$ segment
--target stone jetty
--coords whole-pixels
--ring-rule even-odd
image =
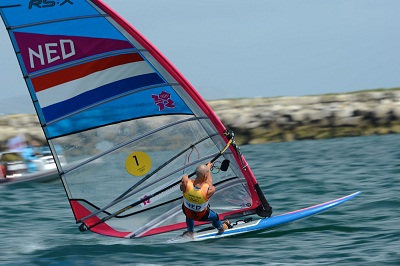
[[[209,102],[214,111],[227,127],[234,130],[237,142],[243,144],[253,144],[271,142],[278,142],[309,139],[319,139],[380,134],[400,133],[400,90],[365,91],[343,94],[333,94],[297,97],[285,97],[267,98],[222,100]]]
[[[241,144],[251,144],[300,140],[309,139],[322,139],[340,137],[380,134],[400,133],[400,90],[393,89],[387,90],[363,91],[345,94],[333,94],[291,97],[258,98],[230,99],[208,101],[209,104],[228,129],[232,129],[235,133],[236,143]],[[7,139],[23,133],[27,138],[35,140],[40,144],[46,144],[43,133],[36,115],[32,114],[14,114],[0,117],[0,149],[4,150]]]

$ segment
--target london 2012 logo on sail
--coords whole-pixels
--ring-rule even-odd
[[[34,7],[40,8],[44,8],[53,7],[57,5],[62,6],[66,4],[73,4],[72,0],[56,0],[58,1],[50,0],[30,0],[29,5],[29,9],[31,9]]]
[[[174,101],[170,99],[171,97],[172,96],[168,93],[164,91],[163,91],[158,95],[154,95],[153,93],[152,97],[153,99],[155,104],[159,107],[159,111],[161,111],[165,109],[166,107],[171,108],[175,108],[175,106]]]

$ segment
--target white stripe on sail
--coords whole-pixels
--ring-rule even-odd
[[[144,61],[139,61],[109,68],[102,71],[96,72],[82,78],[58,85],[39,92],[37,94],[38,99],[42,108],[70,99],[83,93],[114,82],[128,78],[145,74],[154,73],[154,70]]]

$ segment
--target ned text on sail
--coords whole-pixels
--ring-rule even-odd
[[[38,45],[37,49],[28,48],[29,54],[30,66],[33,70],[35,67],[35,61],[39,60],[41,65],[50,64],[56,61],[60,60],[64,60],[76,54],[74,44],[72,40],[66,40],[60,39],[59,43],[51,42],[53,43],[47,43],[43,45]]]

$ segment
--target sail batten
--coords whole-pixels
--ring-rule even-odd
[[[197,165],[211,160],[214,164],[213,180],[217,189],[212,199],[212,208],[217,211],[221,218],[253,214],[266,204],[252,172],[233,140],[233,134],[227,130],[206,102],[184,76],[139,32],[100,0],[67,1],[63,6],[58,2],[32,2],[20,0],[5,0],[4,6],[19,5],[15,8],[0,8],[0,14],[7,29],[41,125],[57,164],[61,179],[76,222],[93,232],[114,237],[135,238],[170,232],[185,227],[185,218],[180,209],[182,196],[179,186],[181,176],[186,173],[192,176]],[[61,153],[67,160],[69,164],[59,164],[57,157]],[[230,165],[222,171],[220,167],[227,160]]]
[[[31,27],[36,26],[44,25],[49,24],[74,20],[82,19],[86,19],[103,17],[107,17],[107,15],[91,15],[87,16],[71,17],[67,18],[59,19],[44,21],[34,23],[24,24],[25,25],[11,26],[6,29],[8,30],[17,30]]]

